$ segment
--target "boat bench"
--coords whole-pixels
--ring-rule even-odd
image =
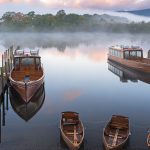
[[[115,136],[115,135],[117,128],[115,131],[114,129],[112,133],[112,130],[106,132],[106,130],[104,133],[105,135],[111,137],[109,138],[114,138]],[[120,132],[122,131],[119,131],[118,136],[119,139],[122,139],[128,137]]]
[[[111,123],[111,127],[113,128],[122,129],[128,129],[128,124],[118,123]]]
[[[77,125],[79,122],[79,120],[73,119],[69,119],[63,118],[63,124],[66,125]]]

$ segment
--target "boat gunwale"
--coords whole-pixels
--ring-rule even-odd
[[[77,143],[75,147],[78,148],[79,148],[82,143],[84,139],[85,134],[84,131],[84,127],[82,122],[79,116],[79,123],[81,124],[83,131],[82,129],[83,134],[82,132],[82,137],[79,143],[78,144]],[[71,143],[70,144],[74,146],[74,144],[65,134],[62,128],[63,124],[62,126],[62,117],[60,120],[60,129],[62,136],[66,138],[66,140],[67,140]],[[65,111],[68,113],[73,113],[80,114],[75,112],[70,111]],[[67,141],[64,142],[68,145],[66,142]],[[61,112],[64,113],[66,112]]]
[[[150,142],[149,144],[148,139],[150,139],[150,133],[148,133],[147,138],[147,146],[150,147]]]
[[[32,84],[36,84],[36,83],[41,81],[45,76],[44,74],[44,70],[42,66],[41,65],[43,75],[37,80],[33,80],[28,82],[21,81],[17,81],[12,78],[12,76],[11,76],[14,69],[14,66],[10,73],[9,78],[10,81],[14,83],[12,84],[18,85],[22,85],[23,87],[26,83],[27,86],[30,86]]]
[[[126,59],[115,56],[108,54],[107,53],[108,59],[111,59],[118,62],[118,61],[111,58],[109,57],[114,57],[120,59],[120,60],[124,60],[130,62],[134,62],[136,64],[142,64],[146,66],[150,66],[150,62],[149,63],[141,62],[143,61],[138,61],[130,59]],[[141,58],[144,59],[149,60],[150,61],[150,59],[148,58]]]
[[[114,146],[112,146],[108,145],[108,141],[107,143],[105,136],[106,138],[105,133],[105,131],[108,126],[110,125],[112,117],[115,117],[113,116],[117,117],[116,116],[121,117],[127,118],[129,122],[129,118],[125,116],[119,115],[112,115],[112,116],[107,123],[103,129],[103,140],[104,144],[106,147],[106,148],[110,149],[114,149],[120,147],[122,147],[127,141],[130,135],[130,121],[128,124],[128,133],[126,139],[124,139],[121,143]]]

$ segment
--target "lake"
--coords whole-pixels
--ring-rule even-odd
[[[40,53],[45,73],[45,85],[40,89],[39,93],[35,98],[35,102],[36,106],[32,104],[25,111],[25,106],[21,109],[18,109],[21,104],[16,103],[18,96],[10,93],[11,101],[8,101],[8,110],[5,110],[5,126],[2,126],[2,142],[0,146],[0,150],[66,150],[68,149],[61,138],[59,128],[59,121],[61,116],[61,112],[66,111],[75,111],[79,113],[85,127],[85,138],[84,143],[81,148],[81,150],[103,150],[102,137],[102,132],[104,127],[111,117],[112,114],[118,114],[128,116],[130,120],[131,128],[131,135],[126,150],[147,150],[146,142],[147,130],[150,126],[149,113],[150,115],[150,80],[149,76],[125,68],[121,68],[117,65],[107,61],[107,57],[108,47],[114,45],[140,45],[144,50],[144,56],[147,57],[147,53],[150,48],[150,35],[142,34],[119,34],[97,33],[56,33],[58,34],[52,33],[48,34],[44,33],[35,34],[27,33],[22,34],[14,33],[0,33],[0,54],[1,54],[12,45],[15,47],[19,46],[23,48],[40,49]],[[26,111],[26,117],[21,114]]]

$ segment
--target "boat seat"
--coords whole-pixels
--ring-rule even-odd
[[[79,122],[79,120],[73,119],[69,119],[71,118],[67,119],[69,118],[63,118],[63,124],[66,125],[68,124],[69,125],[73,124],[71,125],[77,125]]]
[[[125,137],[121,136],[118,135],[117,138],[119,139],[123,139]],[[114,135],[108,134],[110,135],[107,136],[114,138],[116,136]]]
[[[64,134],[70,135],[74,135],[74,132],[67,132]],[[83,132],[79,133],[76,133],[76,135],[81,135],[82,133]]]
[[[119,129],[128,129],[128,124],[118,123],[113,123],[112,122],[111,127]]]
[[[77,125],[76,123],[72,122],[64,122],[63,124],[64,126]]]

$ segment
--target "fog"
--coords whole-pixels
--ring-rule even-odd
[[[150,17],[148,17],[137,15],[131,13],[125,12],[120,12],[108,10],[94,10],[94,11],[91,9],[85,9],[81,11],[74,9],[70,9],[72,10],[66,9],[68,10],[65,10],[67,14],[71,13],[75,13],[83,15],[84,14],[93,14],[91,15],[96,14],[100,14],[98,15],[107,14],[113,16],[125,17],[126,18],[131,22],[133,21],[136,22],[142,22],[142,21],[146,22],[150,22]]]
[[[124,17],[128,19],[131,23],[133,21],[136,22],[142,22],[142,21],[146,22],[150,22],[150,17],[141,16],[130,13],[124,12],[109,11],[98,11],[95,13],[102,14],[106,14],[114,16]]]
[[[72,48],[77,47],[81,45],[87,45],[85,46],[95,45],[93,46],[100,45],[103,49],[107,48],[112,45],[138,45],[142,47],[146,50],[150,49],[150,35],[146,34],[134,34],[122,33],[117,34],[109,33],[87,33],[79,32],[77,33],[28,33],[1,33],[0,36],[0,49],[3,50],[8,48],[13,45],[15,49],[15,47],[19,46],[22,48],[29,48],[33,49],[38,48],[55,48],[59,50],[60,51],[64,51],[68,47]]]
[[[125,17],[126,18],[131,22],[133,21],[136,22],[142,22],[142,21],[146,22],[150,22],[150,17],[148,17],[137,15],[131,13],[125,12],[120,12],[108,10],[93,10],[95,11],[88,9],[86,9],[81,12],[74,10],[75,11],[71,10],[74,12],[80,14],[100,14],[98,15],[107,14],[113,16]],[[69,11],[65,11],[68,13],[69,13]]]

